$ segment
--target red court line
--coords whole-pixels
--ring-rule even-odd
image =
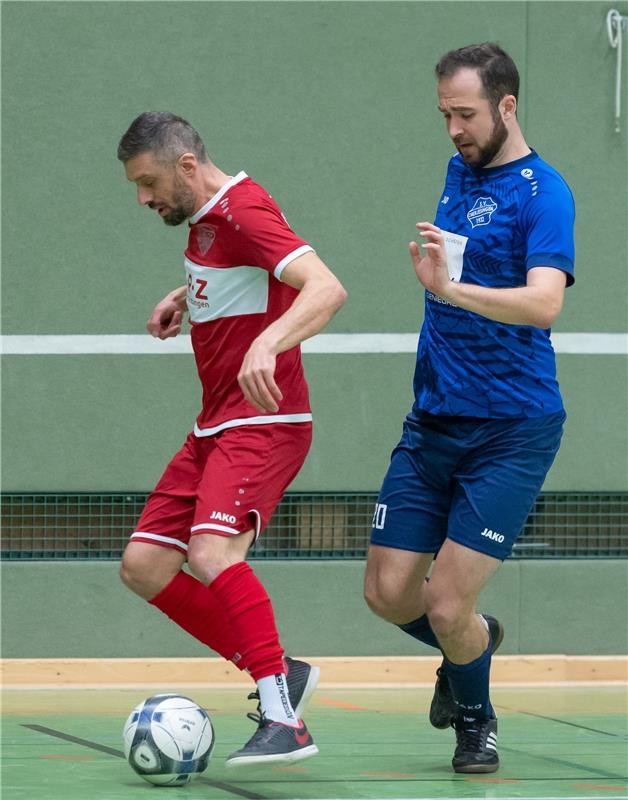
[[[290,773],[307,773],[310,771],[304,767],[295,767],[285,766],[283,767],[274,767],[273,771],[277,772]]]
[[[348,703],[334,700],[330,698],[322,698],[320,697],[316,699],[317,704],[325,705],[346,710],[357,711],[369,711],[369,709],[365,707],[358,706]]]
[[[593,789],[613,791],[626,791],[628,787],[624,786],[593,785],[581,784],[575,785],[574,783],[574,788],[585,789]]]
[[[43,755],[39,757],[42,759],[50,760],[54,759],[70,761],[84,761],[95,760],[95,758],[90,756],[68,755]]]
[[[409,773],[386,771],[366,771],[359,774],[366,776],[376,776],[389,777],[408,778],[412,778],[417,777],[418,773]]]

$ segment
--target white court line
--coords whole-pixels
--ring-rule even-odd
[[[0,337],[0,353],[4,355],[167,355],[190,354],[192,349],[189,335],[183,335],[163,341],[154,338],[148,335],[5,335]],[[302,343],[302,351],[307,354],[340,354],[415,353],[419,334],[413,333],[360,333],[356,334],[320,334]],[[560,354],[628,355],[628,333],[578,333],[553,333],[552,340],[555,351]]]

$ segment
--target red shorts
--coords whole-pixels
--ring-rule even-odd
[[[257,537],[267,524],[287,488],[299,471],[307,455],[312,439],[312,423],[272,423],[231,428],[211,437],[197,437],[191,432],[181,449],[172,459],[154,490],[149,497],[131,539],[178,549],[186,553],[191,534],[204,533],[228,536],[254,529]]]

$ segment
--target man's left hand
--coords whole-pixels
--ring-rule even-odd
[[[238,376],[238,381],[246,399],[260,412],[277,412],[283,396],[274,379],[274,375],[276,363],[276,356],[259,339],[254,341],[244,358]]]
[[[408,245],[417,278],[427,290],[445,299],[451,283],[447,267],[447,258],[444,240],[444,235],[440,228],[428,222],[421,222],[416,225],[425,241],[421,245],[426,255],[421,254],[418,243],[412,242]]]

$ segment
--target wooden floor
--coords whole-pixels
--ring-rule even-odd
[[[96,687],[113,686],[151,685],[158,686],[168,683],[204,686],[242,686],[250,684],[249,678],[228,662],[218,658],[164,658],[160,659],[7,659],[0,661],[1,685],[26,688]],[[535,685],[557,683],[625,683],[628,676],[628,659],[624,656],[574,656],[558,655],[502,656],[493,656],[491,677],[493,685]],[[440,657],[400,657],[316,658],[304,657],[321,665],[321,681],[323,685],[348,687],[428,685],[433,683],[435,670],[440,663]]]

